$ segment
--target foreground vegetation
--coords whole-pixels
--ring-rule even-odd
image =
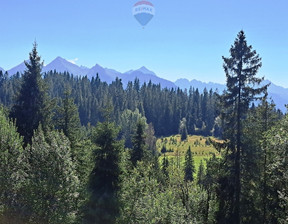
[[[179,90],[168,90],[151,84],[140,86],[137,80],[124,91],[120,79],[108,86],[98,79],[90,81],[85,78],[55,75],[50,77],[52,89],[47,87],[47,80],[41,76],[41,61],[35,44],[30,55],[30,61],[26,62],[27,70],[22,77],[1,78],[1,102],[5,105],[0,107],[0,224],[92,223],[204,223],[227,223],[232,224],[247,223],[288,223],[288,152],[287,148],[288,130],[288,115],[282,116],[267,99],[267,86],[261,86],[262,79],[254,77],[261,66],[261,59],[247,42],[243,31],[240,31],[232,47],[228,58],[223,57],[224,69],[227,79],[227,90],[221,95],[205,91],[201,97],[198,90],[193,90],[188,94]],[[61,85],[66,77],[69,81],[66,90]],[[73,97],[71,90],[82,92]],[[155,133],[159,136],[171,136],[161,138],[156,141]],[[259,100],[258,107],[253,104],[254,100]],[[216,140],[215,136],[221,136],[223,140]]]

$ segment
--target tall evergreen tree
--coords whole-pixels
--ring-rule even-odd
[[[79,138],[80,136],[80,129],[81,125],[77,106],[75,105],[74,100],[70,95],[71,95],[71,91],[70,90],[66,90],[64,94],[65,94],[62,104],[58,111],[58,128],[62,130],[63,130],[64,134],[68,137],[73,146]]]
[[[90,176],[89,186],[88,189],[90,193],[90,198],[88,202],[84,219],[84,223],[92,223],[90,224],[99,223],[115,223],[115,220],[119,213],[119,206],[117,194],[119,190],[120,186],[121,162],[121,153],[124,147],[123,142],[118,140],[117,140],[119,129],[115,127],[114,123],[106,121],[103,123],[99,123],[94,130],[92,134],[92,140],[98,147],[95,151],[94,163],[95,165]]]
[[[146,137],[145,130],[145,124],[143,121],[139,120],[137,123],[136,128],[136,132],[132,140],[133,144],[133,148],[131,152],[131,161],[134,166],[136,166],[137,162],[143,160],[144,157],[147,152],[147,146],[145,141]]]
[[[195,171],[195,167],[193,158],[191,150],[191,149],[190,145],[186,153],[185,158],[185,165],[184,170],[185,174],[184,179],[186,181],[193,181],[194,179],[193,174],[194,176]]]
[[[201,159],[200,164],[198,169],[197,178],[197,184],[201,186],[204,184],[205,174],[205,169],[203,163],[203,162]]]
[[[265,94],[261,102],[257,107],[255,106],[250,109],[243,124],[243,148],[241,160],[242,174],[241,181],[242,185],[241,200],[241,216],[246,218],[241,223],[265,223],[267,211],[267,203],[268,199],[267,190],[267,163],[268,147],[262,147],[269,143],[262,144],[266,141],[264,138],[266,131],[272,127],[279,118],[276,111],[275,106],[267,101],[267,94]]]
[[[42,58],[38,55],[36,42],[35,41],[32,51],[29,55],[29,62],[24,62],[27,68],[23,76],[23,80],[19,94],[15,104],[12,109],[10,116],[16,120],[16,125],[19,133],[24,136],[24,140],[25,144],[30,143],[34,132],[38,127],[40,123],[45,131],[51,126],[52,113],[51,115],[52,110],[50,106],[43,80],[41,76],[41,71],[43,66],[43,62],[40,62]]]
[[[254,49],[253,51],[251,46],[247,45],[247,43],[244,31],[240,31],[238,34],[236,39],[230,50],[230,57],[223,57],[224,63],[223,65],[227,81],[227,88],[222,97],[223,108],[222,113],[222,117],[224,121],[224,139],[228,139],[229,141],[227,145],[230,151],[227,155],[228,167],[231,176],[232,188],[234,190],[233,195],[230,199],[226,198],[233,201],[229,202],[232,205],[231,212],[232,217],[228,218],[234,224],[240,224],[241,182],[241,157],[243,149],[243,126],[242,124],[251,102],[256,99],[256,96],[264,92],[267,88],[267,86],[259,87],[264,78],[257,78],[256,75],[260,67],[262,66],[261,59]]]

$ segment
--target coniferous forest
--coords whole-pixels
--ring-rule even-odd
[[[162,88],[160,84],[142,83],[136,79],[124,88],[121,80],[117,79],[110,84],[101,81],[101,74],[97,74],[90,80],[86,77],[80,77],[75,74],[51,72],[42,73],[43,64],[35,42],[27,60],[25,73],[11,76],[0,71],[0,224],[64,224],[68,223],[107,224],[111,223],[128,224],[168,224],[172,223],[210,224],[214,223],[225,224],[283,224],[288,223],[288,117],[277,110],[267,93],[268,85],[262,85],[263,78],[258,76],[258,72],[262,65],[261,58],[248,42],[243,31],[240,31],[234,41],[227,56],[223,56],[223,75],[226,75],[226,90],[222,93],[207,89],[196,89],[192,87],[188,90]],[[189,145],[184,154],[177,157],[166,155],[167,150],[164,146],[160,149],[156,147],[156,140],[179,134],[181,143],[188,142],[188,136],[200,136],[207,137],[207,143],[217,150],[217,155],[213,153],[201,160],[199,167],[195,166],[195,153]]]

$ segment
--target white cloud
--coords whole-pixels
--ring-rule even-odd
[[[78,58],[73,59],[67,60],[70,62],[74,64],[76,64],[76,63],[78,60]]]

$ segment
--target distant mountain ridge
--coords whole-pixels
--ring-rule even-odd
[[[288,104],[288,88],[281,87],[274,84],[270,81],[268,80],[264,80],[263,83],[264,85],[270,83],[270,85],[268,88],[269,97],[273,100],[275,104],[277,109],[279,109],[283,112],[286,112],[286,109],[285,104]],[[191,85],[192,87],[197,88],[201,91],[205,88],[208,90],[213,89],[214,91],[218,90],[218,93],[222,93],[223,91],[226,87],[226,85],[212,82],[207,83],[196,80],[192,80],[190,81],[186,79],[179,79],[175,81],[175,83],[179,88],[184,89],[189,89]]]
[[[153,72],[149,70],[144,66],[136,70],[131,70],[127,72],[123,73],[117,71],[109,68],[104,68],[97,64],[91,68],[88,68],[83,66],[79,66],[70,62],[63,58],[58,57],[42,68],[42,72],[56,71],[61,73],[68,72],[76,76],[87,76],[90,80],[98,74],[101,80],[111,84],[117,77],[121,79],[125,88],[129,81],[134,81],[137,77],[141,83],[148,82],[151,80],[152,83],[161,84],[162,87],[173,88],[178,88],[173,82],[159,77]],[[26,67],[24,63],[22,63],[14,67],[6,72],[11,76],[17,73],[17,72],[22,73],[25,71]]]
[[[57,58],[47,65],[43,67],[43,72],[47,72],[55,70],[62,73],[66,71],[67,73],[67,71],[72,74],[76,74],[80,76],[82,76],[86,75],[89,69],[84,67],[80,67],[60,57],[57,57]]]
[[[205,87],[208,90],[212,89],[215,91],[216,89],[220,93],[224,90],[226,86],[223,84],[216,83],[210,82],[208,82],[208,83],[197,80],[194,79],[190,81],[187,79],[179,79],[175,81],[175,85],[182,89],[187,89],[188,91],[190,87],[198,88],[198,89],[202,91]]]
[[[24,62],[22,62],[22,63],[14,67],[7,71],[10,76],[11,76],[17,73],[18,71],[20,74],[24,72],[26,68],[26,66]]]
[[[101,80],[109,83],[113,82],[117,77],[121,79],[124,87],[126,87],[129,81],[133,81],[138,77],[140,84],[146,83],[150,81],[155,84],[160,84],[164,88],[175,88],[188,89],[188,91],[190,87],[198,88],[201,92],[205,88],[208,90],[212,89],[220,93],[227,87],[223,84],[215,83],[211,82],[207,83],[199,81],[194,79],[190,81],[187,79],[179,79],[174,83],[171,81],[161,78],[151,71],[144,66],[136,70],[132,70],[122,73],[112,69],[104,68],[97,64],[91,68],[76,65],[60,57],[57,57],[50,63],[43,67],[43,72],[47,72],[56,70],[58,72],[68,72],[76,76],[86,76],[90,79],[98,74]],[[288,88],[281,87],[271,83],[268,90],[269,95],[273,100],[276,105],[282,112],[286,112],[285,104],[288,104]],[[26,67],[24,62],[7,71],[10,76],[16,74],[17,72],[22,73],[25,71]],[[271,81],[265,80],[265,83],[269,83]]]

